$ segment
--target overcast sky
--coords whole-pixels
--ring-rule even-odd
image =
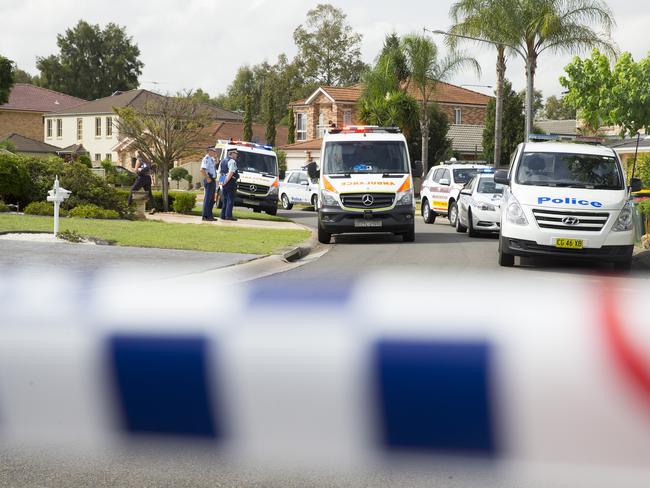
[[[273,63],[283,51],[291,58],[297,53],[292,36],[293,30],[305,20],[307,11],[320,2],[308,0],[109,0],[0,0],[0,54],[14,60],[21,69],[37,75],[36,58],[57,53],[56,35],[75,25],[79,18],[102,26],[111,21],[123,26],[141,49],[140,59],[145,64],[141,78],[141,87],[163,92],[201,88],[213,96],[223,92],[233,79],[238,67],[244,64],[256,64],[266,60]],[[414,32],[421,33],[423,28],[446,29],[450,24],[448,12],[453,0],[361,0],[349,1],[331,0],[332,4],[344,10],[353,29],[363,35],[362,52],[364,61],[372,62],[378,54],[386,34],[394,31],[401,35]],[[650,17],[649,0],[609,0],[618,26],[611,35],[622,51],[630,51],[637,60],[650,52]],[[562,92],[558,79],[571,56],[546,53],[539,60],[535,87],[543,91],[545,97]],[[450,81],[457,84],[494,85],[495,51],[488,46],[467,45],[467,49],[480,61],[483,71],[481,78],[472,73],[460,73]],[[525,87],[524,66],[519,59],[511,58],[508,63],[507,75],[517,91]],[[470,88],[490,94],[491,88]],[[440,36],[433,36],[438,45],[444,44]]]

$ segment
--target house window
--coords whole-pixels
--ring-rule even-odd
[[[461,108],[454,108],[454,124],[458,125],[462,124],[462,112]]]
[[[82,118],[78,118],[76,119],[77,125],[77,141],[82,140],[83,136],[83,120]]]
[[[47,119],[46,124],[46,136],[47,138],[51,138],[52,136],[52,119]]]
[[[302,141],[307,139],[307,132],[306,113],[297,113],[296,116],[296,141]]]
[[[352,110],[348,109],[345,109],[343,113],[343,124],[344,126],[348,126],[352,125]]]
[[[97,153],[96,152],[94,159],[97,162],[101,161],[101,154]]]
[[[95,120],[95,124],[96,128],[95,129],[95,133],[96,137],[100,137],[101,135],[101,117],[96,117]]]
[[[63,133],[62,126],[62,119],[57,119],[57,138],[62,138],[62,131]]]
[[[323,134],[325,134],[325,114],[321,113],[318,117],[318,138],[323,137]]]
[[[108,137],[112,136],[112,117],[106,117],[106,136]]]
[[[112,153],[106,153],[105,158],[106,161],[112,161]]]

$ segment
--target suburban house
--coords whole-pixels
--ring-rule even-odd
[[[0,135],[0,142],[8,141],[13,147],[11,152],[17,154],[25,156],[31,156],[45,159],[51,156],[57,156],[62,149],[38,140],[27,137],[17,133],[12,133],[10,134]]]
[[[8,102],[0,106],[0,134],[18,134],[39,141],[43,140],[44,115],[48,113],[67,109],[83,104],[85,100],[54,91],[29,84],[17,83],[11,89]]]
[[[295,143],[278,147],[287,153],[287,169],[294,169],[304,165],[306,161],[313,160],[319,163],[321,142],[324,131],[328,125],[342,126],[359,124],[357,104],[363,90],[362,85],[359,84],[346,88],[325,86],[319,87],[307,99],[295,101],[290,104],[295,116]],[[448,136],[452,142],[452,150],[458,154],[460,159],[475,160],[482,152],[482,134],[484,127],[487,105],[491,97],[462,87],[442,82],[438,82],[431,101],[437,103],[441,110],[447,114],[450,124]],[[409,84],[406,90],[417,100],[422,100],[414,84]]]
[[[636,136],[631,138],[621,139],[609,144],[609,145],[619,156],[623,164],[624,169],[634,158],[635,152],[637,152],[637,140]],[[638,142],[638,155],[650,153],[650,136],[645,135],[641,135]]]
[[[68,148],[80,145],[87,151],[94,165],[98,166],[101,161],[107,160],[124,167],[131,167],[134,150],[131,146],[131,141],[120,136],[117,126],[117,117],[113,108],[132,107],[136,109],[144,108],[152,99],[163,96],[143,89],[135,89],[124,92],[117,92],[110,96],[88,102],[51,113],[46,115],[43,136],[46,143],[62,148]],[[211,106],[209,108],[215,120],[224,121],[241,121],[241,115]]]

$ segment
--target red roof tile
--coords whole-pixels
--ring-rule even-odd
[[[17,83],[13,86],[7,103],[0,106],[0,110],[32,111],[45,113],[63,110],[85,103],[85,100],[47,89],[28,84]]]
[[[321,150],[322,138],[317,138],[319,139],[314,139],[303,141],[296,142],[291,144],[282,145],[277,148],[285,151],[290,150]]]
[[[204,135],[196,146],[202,149],[209,145],[215,144],[218,139],[228,140],[229,139],[241,140],[243,138],[244,126],[243,122],[233,122],[227,121],[225,122],[217,122],[209,126],[203,131]],[[252,123],[253,133],[253,142],[257,142],[261,143],[265,142],[265,124]],[[276,144],[282,144],[287,140],[288,132],[288,126],[276,125]]]

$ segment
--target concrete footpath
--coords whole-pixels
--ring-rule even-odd
[[[164,213],[160,212],[152,215],[146,214],[147,220],[168,222],[169,223],[195,224],[221,226],[225,227],[244,228],[282,229],[289,230],[304,230],[308,228],[293,222],[282,222],[265,220],[243,219],[239,219],[236,221],[224,221],[216,217],[214,221],[202,221],[200,216],[177,214],[179,213]]]

